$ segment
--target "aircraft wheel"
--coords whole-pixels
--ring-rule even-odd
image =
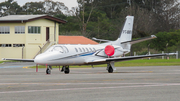
[[[65,74],[69,74],[70,71],[69,66],[67,66],[63,69],[65,69],[64,72]]]
[[[51,71],[48,67],[46,70],[46,74],[51,74]]]
[[[108,69],[109,74],[110,73],[113,73],[113,68],[110,66]]]

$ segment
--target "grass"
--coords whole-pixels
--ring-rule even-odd
[[[117,66],[124,67],[131,66],[180,66],[180,59],[168,59],[170,60],[164,59],[149,59],[151,60],[145,59],[141,59],[139,60],[135,60],[129,61],[119,62],[114,65]]]
[[[2,61],[0,61],[0,64],[4,62]]]
[[[121,62],[117,62],[115,63],[115,67],[126,67],[141,66],[180,66],[180,59],[168,59],[170,60],[164,59],[149,59],[151,60],[145,59],[142,59],[138,60],[134,60]],[[81,65],[83,66],[69,66],[72,68],[89,68],[93,66],[87,65],[89,66],[85,65]],[[105,67],[108,65],[104,64],[102,65],[96,65],[93,67]],[[45,68],[45,66],[39,66],[39,68]],[[57,66],[53,66],[53,68],[59,68],[59,66],[55,67]],[[30,67],[32,68],[36,68],[35,65],[34,67]]]

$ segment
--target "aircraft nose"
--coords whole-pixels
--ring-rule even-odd
[[[43,55],[39,54],[41,55],[37,55],[34,60],[35,63],[37,64],[41,64],[41,65],[45,64],[45,58],[44,60]]]

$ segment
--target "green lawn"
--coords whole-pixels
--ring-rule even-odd
[[[115,67],[126,67],[131,66],[129,67],[136,66],[180,66],[180,59],[168,59],[170,60],[164,59],[149,59],[151,60],[145,59],[141,59],[137,60],[133,60],[121,62],[117,62],[115,63]],[[81,65],[83,66],[69,66],[72,68],[88,68],[93,66]],[[96,65],[93,67],[105,67],[108,65],[104,64],[102,65]],[[45,66],[39,66],[39,68],[45,68]],[[58,68],[58,66],[56,67],[57,66],[53,66],[53,68]],[[36,68],[34,67],[36,66],[32,67],[32,68]]]
[[[114,65],[117,66],[124,67],[131,66],[180,66],[180,59],[168,59],[170,60],[164,59],[149,59],[151,60],[145,59],[141,59],[139,60],[135,60],[129,61],[119,62]]]

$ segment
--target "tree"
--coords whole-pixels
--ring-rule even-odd
[[[0,5],[0,16],[13,15],[17,14],[21,11],[21,7],[17,4],[18,3],[13,0],[7,0],[9,1],[1,2]]]
[[[79,24],[81,31],[82,35],[85,36],[86,36],[86,28],[90,20],[92,12],[93,12],[93,10],[96,6],[96,2],[95,2],[92,0],[77,0],[79,8],[78,6],[78,8],[74,8],[74,14],[73,12],[74,16],[76,16],[79,20]],[[86,6],[87,4],[87,8]]]
[[[63,4],[65,3],[60,2],[56,1],[58,2],[55,2],[51,0],[44,0],[43,2],[39,1],[41,2],[30,2],[26,3],[23,7],[23,11],[27,13],[28,14],[47,14],[53,16],[59,14],[63,14],[63,10],[64,12],[68,10],[68,8]]]

